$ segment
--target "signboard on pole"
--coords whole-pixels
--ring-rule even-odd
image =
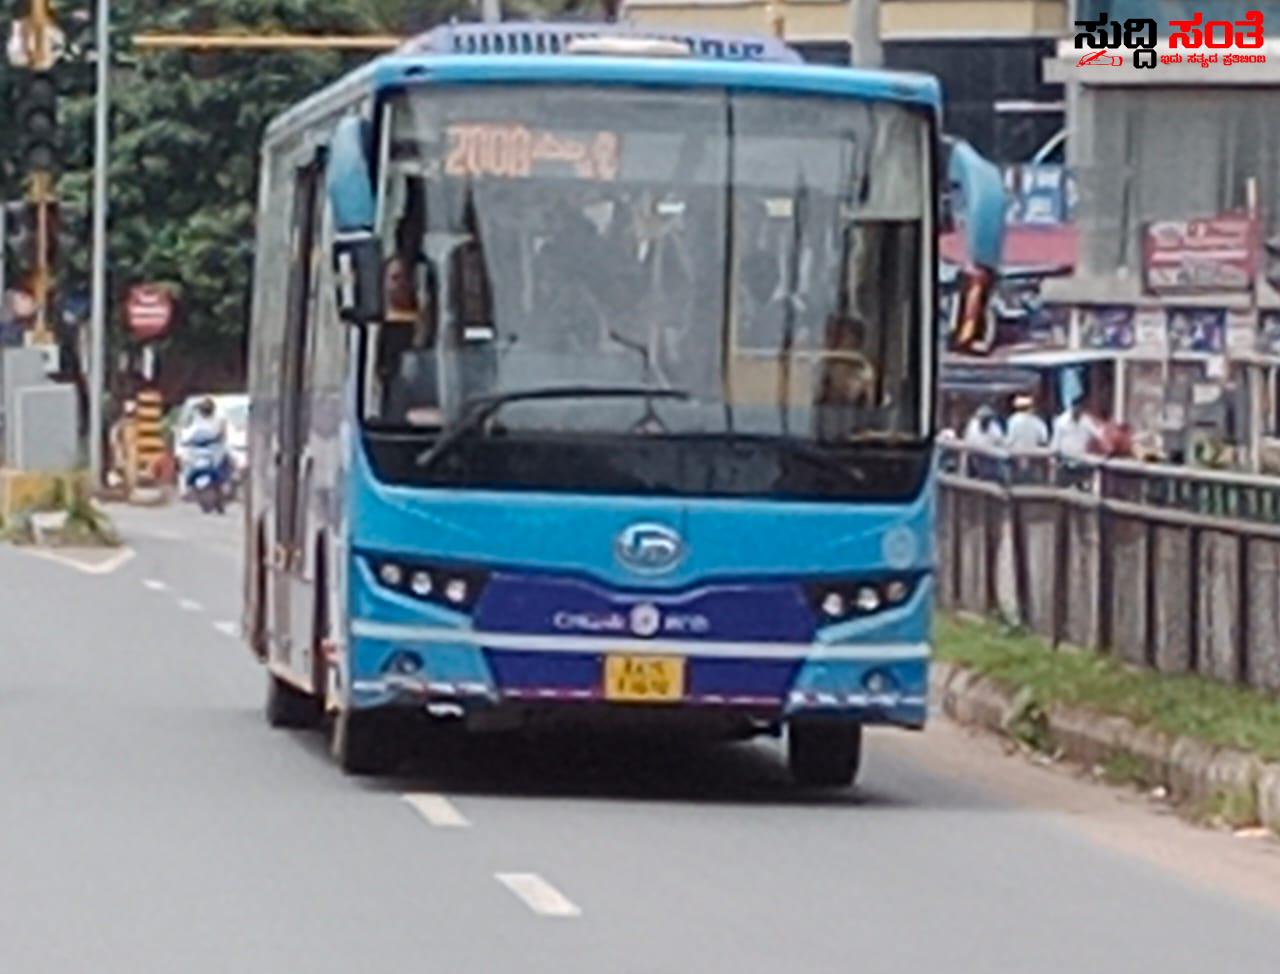
[[[158,285],[135,285],[128,293],[125,305],[125,317],[127,326],[134,337],[141,341],[153,340],[162,336],[170,326],[174,313],[174,301],[168,290]]]

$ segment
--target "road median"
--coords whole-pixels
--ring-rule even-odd
[[[955,721],[1004,735],[1032,752],[1081,765],[1118,784],[1132,784],[1167,795],[1177,809],[1194,820],[1240,828],[1263,826],[1280,835],[1280,700],[1255,691],[1222,685],[1197,676],[1169,675],[1134,669],[1092,652],[1051,648],[1043,640],[984,620],[944,617],[938,622],[937,657],[930,682],[935,705]]]

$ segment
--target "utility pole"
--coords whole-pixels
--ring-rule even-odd
[[[766,7],[766,18],[768,22],[770,32],[780,39],[785,39],[785,15],[781,7],[785,0],[768,0]]]
[[[880,0],[850,0],[851,14],[851,62],[855,67],[878,68],[883,67],[883,53],[880,31]]]
[[[106,265],[107,238],[109,89],[111,56],[110,45],[110,0],[96,0],[96,59],[95,145],[93,184],[92,262],[91,305],[88,396],[89,400],[88,449],[90,484],[95,488],[102,484],[104,472],[103,453],[103,402],[105,371],[105,337],[107,310]]]

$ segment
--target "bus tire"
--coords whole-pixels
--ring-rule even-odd
[[[273,673],[268,672],[268,682],[265,712],[268,724],[275,728],[287,728],[291,729],[312,728],[318,725],[321,719],[321,707],[314,696],[293,686]]]
[[[862,736],[862,724],[848,718],[832,717],[795,718],[789,723],[787,731],[788,764],[791,775],[797,784],[807,787],[839,788],[853,785],[860,766]]]
[[[333,721],[331,748],[335,760],[344,773],[355,776],[374,776],[394,771],[398,762],[390,729],[380,713],[347,709],[339,710]]]

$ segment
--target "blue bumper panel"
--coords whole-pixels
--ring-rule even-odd
[[[515,699],[572,700],[598,700],[603,698],[602,678],[605,659],[598,653],[529,652],[489,650],[485,653],[501,696]],[[799,665],[799,661],[712,659],[694,657],[686,662],[684,703],[695,705],[750,705],[781,708]]]
[[[882,723],[921,728],[926,722],[927,708],[928,661],[922,658],[913,660],[859,661],[808,661],[801,668],[787,701],[786,716],[817,712],[838,713],[856,716],[865,723]],[[869,687],[868,680],[874,674],[877,679]]]

